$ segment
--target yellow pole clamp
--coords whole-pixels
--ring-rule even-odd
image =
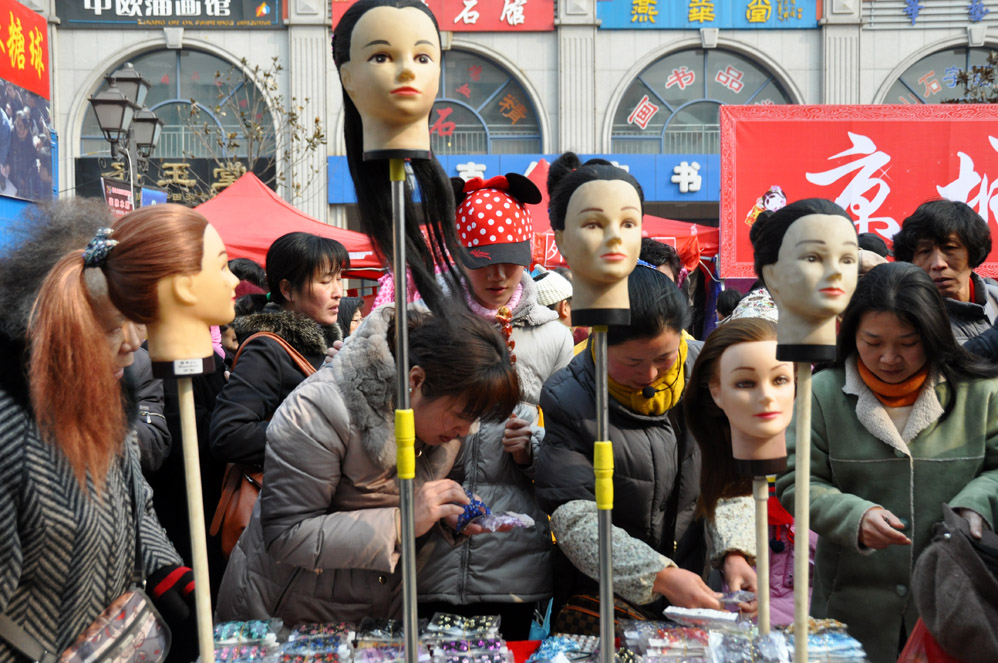
[[[389,167],[390,181],[395,182],[400,182],[405,180],[404,159],[394,158],[389,160]]]
[[[400,479],[415,479],[415,461],[414,442],[415,438],[413,410],[406,409],[404,410],[395,410],[395,434],[397,446],[397,474]]]
[[[613,471],[613,456],[612,443],[608,441],[596,441],[594,445],[594,469],[596,480],[595,484],[596,500],[598,510],[613,510],[613,485],[612,481]]]

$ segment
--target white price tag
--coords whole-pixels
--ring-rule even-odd
[[[173,361],[173,371],[176,376],[195,375],[200,375],[203,371],[203,359],[182,359]]]

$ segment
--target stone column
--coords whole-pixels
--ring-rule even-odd
[[[558,103],[559,138],[558,151],[572,150],[581,153],[590,153],[598,151],[595,99],[595,57],[596,15],[595,0],[562,0],[558,5]]]
[[[824,24],[822,32],[822,51],[823,79],[821,104],[853,104],[866,103],[870,100],[860,99],[860,20],[861,4],[860,0],[826,0]]]
[[[331,128],[327,111],[327,69],[332,66],[328,9],[329,3],[321,0],[290,0],[287,23],[288,29],[288,61],[285,68],[289,82],[286,102],[290,105],[292,98],[305,107],[301,123],[310,129],[315,117],[319,117],[328,139]],[[327,169],[327,149],[321,147],[298,166],[300,184],[302,188],[298,196],[292,196],[294,183],[289,176],[282,195],[304,212],[324,222],[328,222]],[[308,183],[308,173],[314,169],[316,173]]]

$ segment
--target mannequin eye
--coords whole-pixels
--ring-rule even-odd
[[[389,62],[390,58],[387,54],[383,53],[378,53],[371,56],[368,60],[370,62],[381,64]]]
[[[425,54],[420,54],[415,58],[418,63],[423,64],[431,64],[433,61],[429,55]]]
[[[751,380],[740,380],[735,383],[735,387],[739,389],[750,389],[755,387],[755,382]]]
[[[774,378],[773,383],[780,386],[785,385],[791,382],[791,379],[787,376],[783,375],[779,375]]]

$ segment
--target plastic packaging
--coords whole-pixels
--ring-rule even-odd
[[[214,629],[214,640],[216,645],[249,644],[262,644],[270,646],[275,645],[277,641],[277,636],[283,627],[283,621],[279,619],[269,620],[231,621],[217,624]]]

